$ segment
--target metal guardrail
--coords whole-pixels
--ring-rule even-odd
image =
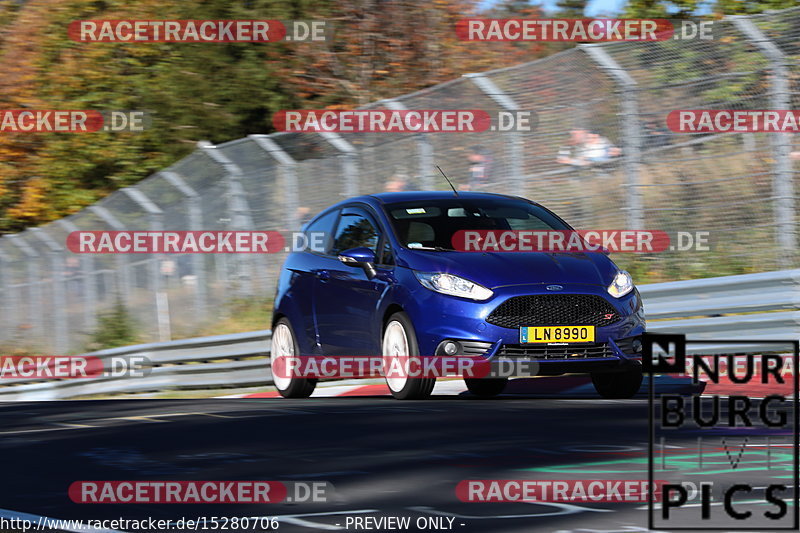
[[[112,359],[127,361],[131,363],[142,360],[142,376],[96,377],[56,380],[29,380],[17,379],[4,385],[0,381],[0,401],[28,401],[51,400],[114,394],[160,392],[172,390],[190,390],[261,386],[271,384],[272,378],[268,359],[271,330],[249,332],[129,346],[83,354],[100,359],[105,369]]]
[[[681,333],[694,340],[707,340],[711,339],[767,341],[772,340],[800,340],[800,269],[770,272],[644,285],[639,288],[644,301],[649,331],[663,333]],[[776,350],[776,345],[756,342],[738,347],[747,350]],[[706,345],[702,350],[696,347],[693,351],[713,351],[721,349],[732,349],[730,345]]]
[[[271,384],[272,375],[269,368],[270,330],[250,332],[130,346],[85,354],[107,362],[114,358],[141,358],[145,363],[143,377],[104,377],[56,380],[8,380],[0,385],[0,401],[27,401],[64,399],[100,395],[261,386]],[[638,287],[645,303],[649,331],[686,334],[689,339],[800,340],[800,269],[645,285]],[[753,343],[746,345],[748,350],[775,350],[775,345]]]

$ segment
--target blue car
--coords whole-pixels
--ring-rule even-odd
[[[274,304],[271,357],[273,362],[279,357],[326,356],[482,356],[492,361],[536,361],[537,375],[550,376],[572,373],[589,373],[598,393],[605,398],[631,398],[641,386],[641,336],[646,329],[642,301],[629,274],[619,269],[605,252],[469,252],[453,250],[453,235],[462,230],[573,230],[567,223],[545,207],[523,198],[482,192],[385,192],[346,200],[324,210],[303,227],[310,244],[304,251],[290,253],[281,270]],[[391,377],[386,380],[395,399],[418,399],[430,396],[436,378]],[[317,384],[314,378],[275,374],[274,382],[282,397],[309,397]],[[486,398],[503,392],[508,377],[465,378],[469,392]]]

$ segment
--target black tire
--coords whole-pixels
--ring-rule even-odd
[[[598,373],[592,375],[592,381],[595,388],[601,397],[608,399],[627,399],[631,398],[639,391],[643,378],[641,367],[636,366],[622,372]]]
[[[275,386],[281,396],[285,398],[306,398],[310,396],[315,389],[317,383],[317,379],[291,377],[287,386],[281,388],[277,382]],[[283,316],[275,325],[275,329],[284,326],[288,328],[294,348],[294,354],[299,354],[299,347],[292,327],[288,319]]]
[[[432,392],[436,379],[434,378],[408,378],[404,386],[399,390],[393,390],[390,386],[390,391],[393,397],[400,400],[416,400],[428,398]],[[384,327],[381,340],[382,354],[385,354],[384,338],[386,331],[393,322],[397,322],[403,327],[410,357],[418,359],[420,356],[419,349],[413,324],[407,314],[403,312],[397,312],[390,316]]]
[[[464,380],[470,393],[483,398],[487,398],[496,396],[502,393],[508,382],[508,378],[465,378]]]

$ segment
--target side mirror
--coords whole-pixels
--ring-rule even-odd
[[[341,252],[338,256],[339,261],[346,265],[354,267],[359,267],[363,268],[365,272],[370,279],[376,275],[376,271],[374,265],[376,258],[374,252],[368,248],[364,247],[358,247]]]

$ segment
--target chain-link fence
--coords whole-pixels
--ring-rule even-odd
[[[398,109],[474,109],[536,112],[537,125],[531,133],[507,132],[403,134],[392,133],[255,135],[216,146],[201,144],[194,153],[165,170],[70,217],[0,240],[0,287],[3,297],[0,319],[0,345],[61,352],[83,349],[100,316],[120,300],[133,315],[145,339],[155,340],[196,334],[197,328],[218,320],[233,298],[270,297],[285,254],[77,255],[65,250],[66,235],[76,230],[296,230],[312,214],[346,197],[391,189],[447,189],[435,166],[440,165],[459,186],[528,197],[550,207],[578,228],[617,229],[622,228],[712,232],[712,251],[615,258],[636,273],[678,279],[791,267],[797,244],[795,197],[797,177],[793,162],[793,139],[787,134],[737,133],[715,134],[674,134],[664,126],[667,113],[674,109],[793,109],[800,105],[800,8],[753,17],[731,17],[715,22],[714,40],[586,45],[520,66],[472,75],[368,107]],[[564,154],[574,148],[576,132],[600,136],[619,148],[619,154],[594,164],[574,164]]]

